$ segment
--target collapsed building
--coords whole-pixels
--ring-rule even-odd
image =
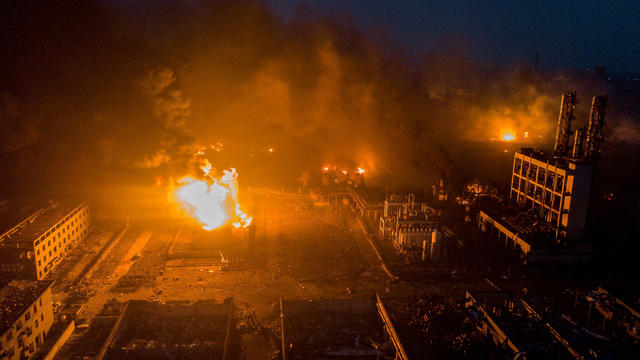
[[[629,354],[637,354],[640,350],[640,313],[622,300],[601,287],[591,291],[565,290],[538,297],[527,299],[547,321],[586,359],[610,359],[627,358]]]
[[[603,139],[602,134],[607,97],[603,95],[594,96],[592,102],[588,125],[586,129],[571,130],[571,123],[575,118],[576,92],[563,93],[554,148],[552,153],[524,148],[514,154],[509,199],[509,204],[486,205],[481,208],[478,214],[478,225],[482,231],[490,233],[497,237],[503,245],[515,251],[525,263],[540,262],[563,262],[583,261],[589,258],[590,246],[582,241],[589,198],[593,165],[598,156]]]
[[[394,326],[380,297],[376,295],[376,299],[350,299],[299,301],[285,301],[281,299],[280,308],[282,351],[282,359],[289,359],[408,359],[405,349],[398,336]]]
[[[41,280],[45,278],[79,241],[83,240],[89,232],[90,220],[89,208],[87,203],[68,202],[70,203],[54,203],[49,206],[39,210],[0,236],[0,275],[7,278],[19,278],[35,280]]]
[[[221,359],[233,357],[230,345],[231,330],[233,325],[233,298],[228,298],[222,303],[215,303],[211,301],[202,301],[192,304],[162,304],[139,300],[132,300],[128,302],[97,357],[99,359],[121,359],[125,358],[148,359]]]
[[[467,314],[462,297],[452,297],[433,294],[409,298],[385,298],[384,303],[387,310],[394,321],[395,327],[410,359],[419,359],[427,357],[431,359],[493,359],[489,341],[485,340],[482,334],[474,325]]]
[[[497,358],[520,359],[584,359],[554,328],[544,321],[540,316],[530,305],[520,298],[508,292],[497,291],[465,293],[465,306],[476,327],[493,343]]]

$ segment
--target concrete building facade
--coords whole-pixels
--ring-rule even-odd
[[[52,281],[13,280],[0,290],[0,359],[7,360],[30,359],[44,343],[46,337],[54,322],[51,291]]]
[[[0,237],[0,273],[5,277],[20,279],[43,280],[68,252],[73,247],[88,235],[90,224],[90,216],[88,203],[78,203],[56,204],[40,210],[14,227]]]
[[[569,159],[561,159],[550,162],[548,157],[541,153],[536,153],[528,148],[515,153],[514,157],[510,195],[511,201],[523,208],[531,211],[537,216],[556,228],[556,236],[560,238],[579,239],[583,237],[591,180],[591,164]]]

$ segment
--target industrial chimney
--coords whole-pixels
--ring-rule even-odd
[[[598,95],[593,97],[592,102],[589,119],[589,122],[586,135],[585,154],[588,160],[592,160],[598,156],[600,146],[604,140],[602,132],[605,120],[605,111],[607,103],[607,95]]]
[[[569,145],[571,132],[571,123],[575,117],[574,112],[576,104],[576,91],[572,92],[567,92],[563,93],[562,98],[555,143],[554,148],[554,156],[560,157],[568,155],[570,149]]]

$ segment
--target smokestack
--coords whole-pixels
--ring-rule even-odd
[[[598,156],[600,146],[604,140],[602,132],[605,120],[605,111],[607,103],[607,95],[598,95],[593,97],[586,136],[585,154],[589,161]]]
[[[583,128],[578,128],[580,129],[576,129],[574,140],[573,148],[572,157],[577,159],[583,157],[584,153],[583,152],[583,146],[585,134],[585,132]]]
[[[571,132],[571,123],[575,117],[574,112],[576,104],[576,91],[572,92],[566,92],[562,94],[561,105],[554,149],[554,156],[560,157],[568,155],[569,149],[569,144]]]

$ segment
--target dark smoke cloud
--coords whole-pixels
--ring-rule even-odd
[[[565,74],[534,74],[517,66],[511,69],[493,69],[476,65],[456,53],[428,54],[416,64],[406,61],[400,52],[391,55],[365,40],[358,31],[306,9],[288,23],[276,17],[259,3],[248,1],[97,1],[44,3],[37,1],[8,1],[0,9],[3,26],[1,60],[2,128],[9,138],[1,151],[42,157],[44,165],[77,161],[82,166],[111,165],[171,172],[182,172],[194,153],[194,145],[207,145],[221,140],[247,150],[270,145],[289,154],[286,160],[292,171],[316,170],[325,163],[366,167],[374,177],[392,176],[414,184],[429,184],[444,171],[458,171],[448,152],[459,141],[490,141],[506,129],[521,137],[528,130],[531,145],[548,139],[553,132],[560,94],[567,86],[584,88],[583,103],[601,87]]]

